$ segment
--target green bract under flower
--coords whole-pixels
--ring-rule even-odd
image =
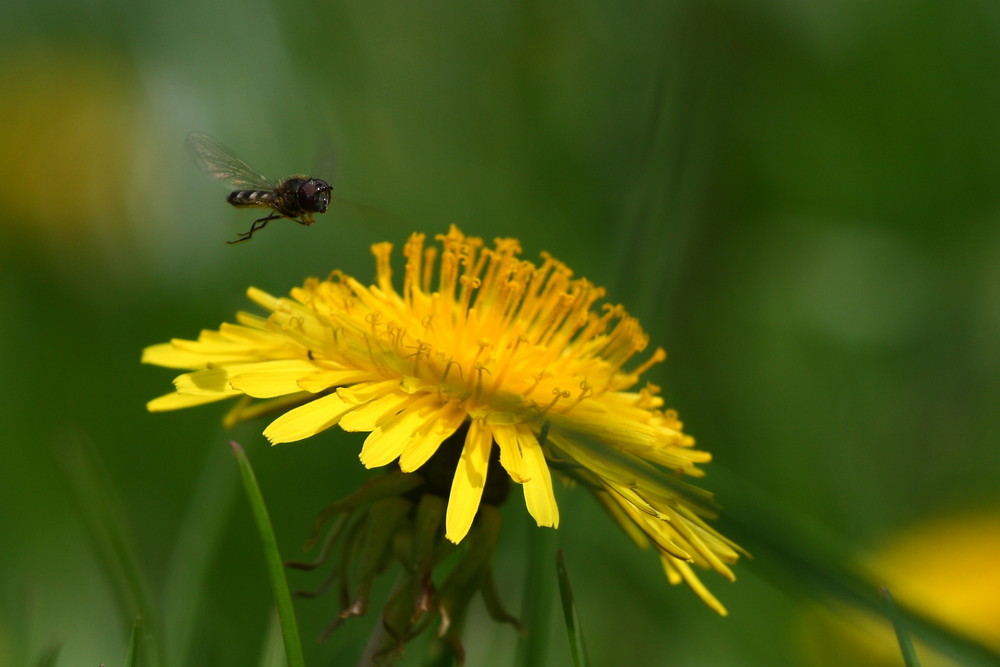
[[[437,246],[425,247],[425,235],[413,234],[402,250],[406,260],[401,293],[393,286],[390,243],[373,245],[377,271],[375,284],[367,286],[337,271],[327,280],[310,279],[287,298],[277,298],[251,287],[248,297],[271,313],[267,318],[240,312],[237,324],[223,324],[218,331],[204,331],[197,341],[177,340],[145,349],[143,362],[192,371],[175,379],[175,392],[149,402],[151,411],[171,410],[238,396],[246,397],[228,416],[230,424],[279,408],[287,409],[263,431],[273,444],[302,440],[333,426],[368,433],[359,458],[369,469],[396,461],[403,472],[417,471],[465,421],[469,427],[452,482],[445,520],[446,538],[457,543],[467,535],[480,504],[491,450],[497,444],[504,471],[523,488],[527,509],[540,526],[557,527],[560,516],[553,492],[550,463],[592,489],[612,515],[637,542],[655,544],[671,582],[684,581],[721,614],[725,610],[700,583],[688,564],[705,565],[732,579],[726,564],[738,559],[736,548],[703,522],[698,490],[676,481],[677,473],[698,476],[711,455],[699,450],[650,384],[637,389],[643,372],[666,356],[661,348],[633,366],[633,358],[647,347],[648,339],[638,322],[620,306],[594,307],[605,291],[573,275],[566,266],[546,254],[539,265],[519,259],[520,247],[514,239],[497,239],[492,249],[452,228]]]

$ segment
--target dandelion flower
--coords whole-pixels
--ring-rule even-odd
[[[465,423],[467,430],[451,483],[445,519],[445,538],[457,544],[467,535],[480,506],[491,452],[497,446],[503,471],[522,487],[527,509],[539,526],[558,527],[560,517],[551,479],[554,470],[585,485],[637,544],[654,544],[671,583],[686,582],[708,605],[725,614],[722,605],[703,587],[690,565],[695,564],[734,578],[726,564],[738,559],[738,549],[706,524],[708,495],[680,480],[681,475],[698,476],[711,455],[697,449],[673,411],[664,409],[656,386],[640,383],[640,375],[667,356],[661,348],[636,361],[649,342],[639,322],[618,305],[597,306],[605,292],[547,254],[538,264],[518,258],[521,250],[515,239],[497,239],[491,248],[453,228],[428,246],[424,234],[413,234],[402,249],[405,260],[401,292],[394,286],[389,242],[373,245],[377,274],[372,286],[336,271],[326,280],[310,279],[283,299],[251,287],[248,298],[271,313],[266,318],[246,313],[193,341],[176,339],[144,350],[143,362],[190,371],[174,379],[175,391],[148,403],[150,411],[170,410],[243,396],[226,420],[233,423],[275,411],[283,411],[263,432],[272,444],[300,441],[338,424],[345,431],[367,433],[359,458],[368,469],[396,462],[404,473],[416,471]]]

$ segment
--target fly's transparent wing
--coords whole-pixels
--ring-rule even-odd
[[[219,142],[207,134],[194,132],[188,135],[188,142],[195,160],[201,168],[213,178],[230,184],[234,189],[257,190],[273,190],[276,185],[275,181],[261,174]]]
[[[338,171],[337,156],[337,152],[334,143],[330,137],[326,135],[321,135],[316,142],[316,147],[315,156],[311,173],[323,178],[332,183],[336,177]]]

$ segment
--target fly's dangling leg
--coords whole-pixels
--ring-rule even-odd
[[[238,239],[226,242],[229,244],[233,244],[248,240],[252,237],[253,233],[265,227],[269,221],[285,217],[284,215],[273,213],[271,215],[255,220],[248,231],[240,234]]]

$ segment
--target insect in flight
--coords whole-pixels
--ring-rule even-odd
[[[226,182],[235,189],[227,196],[228,203],[237,208],[270,208],[272,213],[254,221],[248,231],[240,234],[238,239],[226,242],[232,244],[248,240],[269,222],[276,219],[288,218],[307,226],[315,223],[314,214],[326,212],[331,200],[332,186],[324,180],[298,175],[279,180],[268,179],[212,137],[203,133],[196,132],[188,135],[188,141],[196,161],[202,169],[215,179]]]

